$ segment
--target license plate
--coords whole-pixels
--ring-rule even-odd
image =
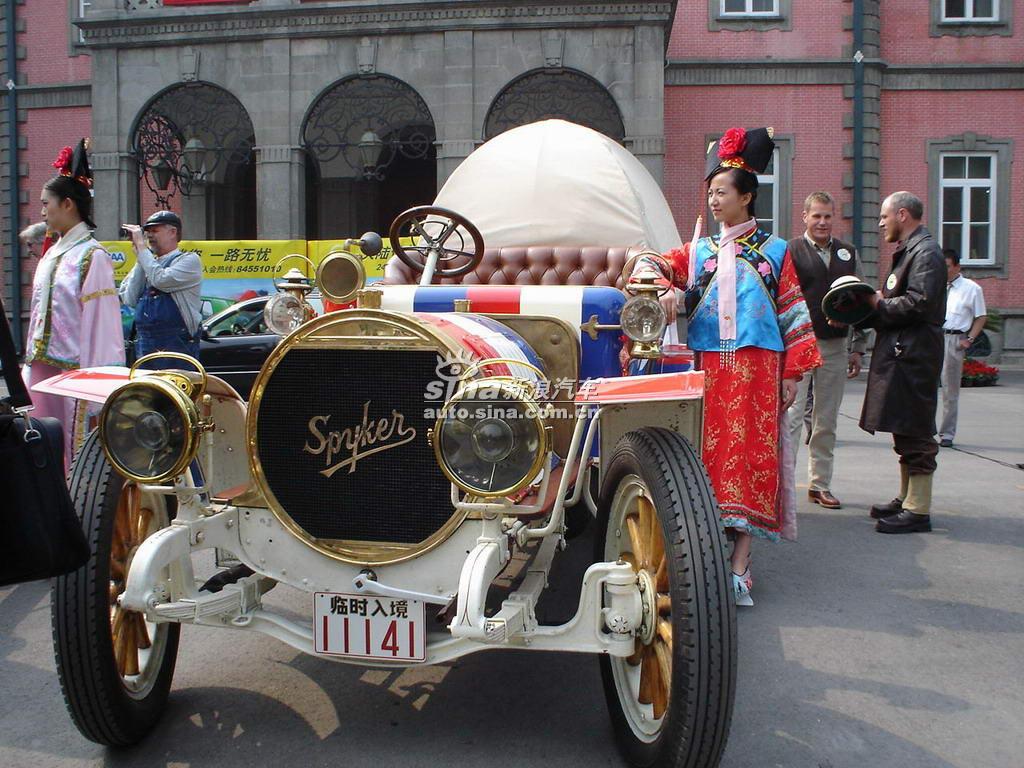
[[[314,628],[316,653],[331,655],[399,661],[425,661],[425,609],[422,601],[339,593],[316,592],[314,596]]]

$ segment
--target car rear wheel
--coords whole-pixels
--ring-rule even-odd
[[[67,707],[76,726],[87,739],[109,746],[123,746],[137,743],[155,726],[164,711],[175,665],[180,631],[180,624],[149,623],[141,613],[126,610],[117,603],[136,549],[150,534],[170,523],[169,497],[146,493],[114,472],[102,450],[97,430],[86,440],[71,469],[70,490],[93,553],[84,567],[54,580],[51,592],[51,613],[56,664]]]
[[[626,434],[616,447],[603,484],[598,518],[597,557],[600,561],[626,560],[636,571],[645,604],[644,620],[630,658],[600,656],[602,680],[618,744],[627,760],[634,766],[709,768],[718,767],[730,726],[735,690],[736,650],[736,623],[725,550],[716,500],[701,461],[688,441],[677,433],[662,428],[646,428]]]

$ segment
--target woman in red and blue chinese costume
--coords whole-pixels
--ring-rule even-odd
[[[708,207],[720,228],[719,234],[695,240],[666,254],[660,264],[656,257],[640,257],[632,272],[655,267],[671,278],[675,287],[683,289],[688,320],[688,346],[697,353],[697,366],[705,372],[705,406],[702,455],[721,509],[722,522],[735,541],[731,561],[736,603],[751,606],[750,548],[754,537],[772,541],[795,537],[795,498],[792,460],[784,451],[781,417],[796,396],[796,386],[803,374],[821,364],[811,321],[785,241],[759,228],[754,214],[759,174],[766,169],[774,149],[770,129],[731,129],[710,148],[706,175]],[[661,298],[671,323],[677,314],[676,292],[670,289]]]

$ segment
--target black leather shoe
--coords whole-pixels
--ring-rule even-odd
[[[894,516],[899,514],[903,511],[901,499],[896,498],[884,505],[873,505],[870,510],[870,516],[875,519],[882,519]]]
[[[930,532],[932,528],[929,515],[916,514],[906,509],[896,515],[878,520],[876,527],[877,532],[894,534],[924,532]]]
[[[949,448],[953,447],[953,440],[950,438],[943,438],[940,442],[940,447],[945,448]]]

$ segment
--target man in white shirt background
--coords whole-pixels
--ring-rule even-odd
[[[944,249],[943,254],[947,268],[948,287],[944,327],[945,339],[944,361],[941,380],[943,412],[939,434],[941,447],[952,447],[955,438],[961,377],[965,354],[980,334],[986,322],[987,312],[981,286],[961,274],[960,257],[954,249]]]

